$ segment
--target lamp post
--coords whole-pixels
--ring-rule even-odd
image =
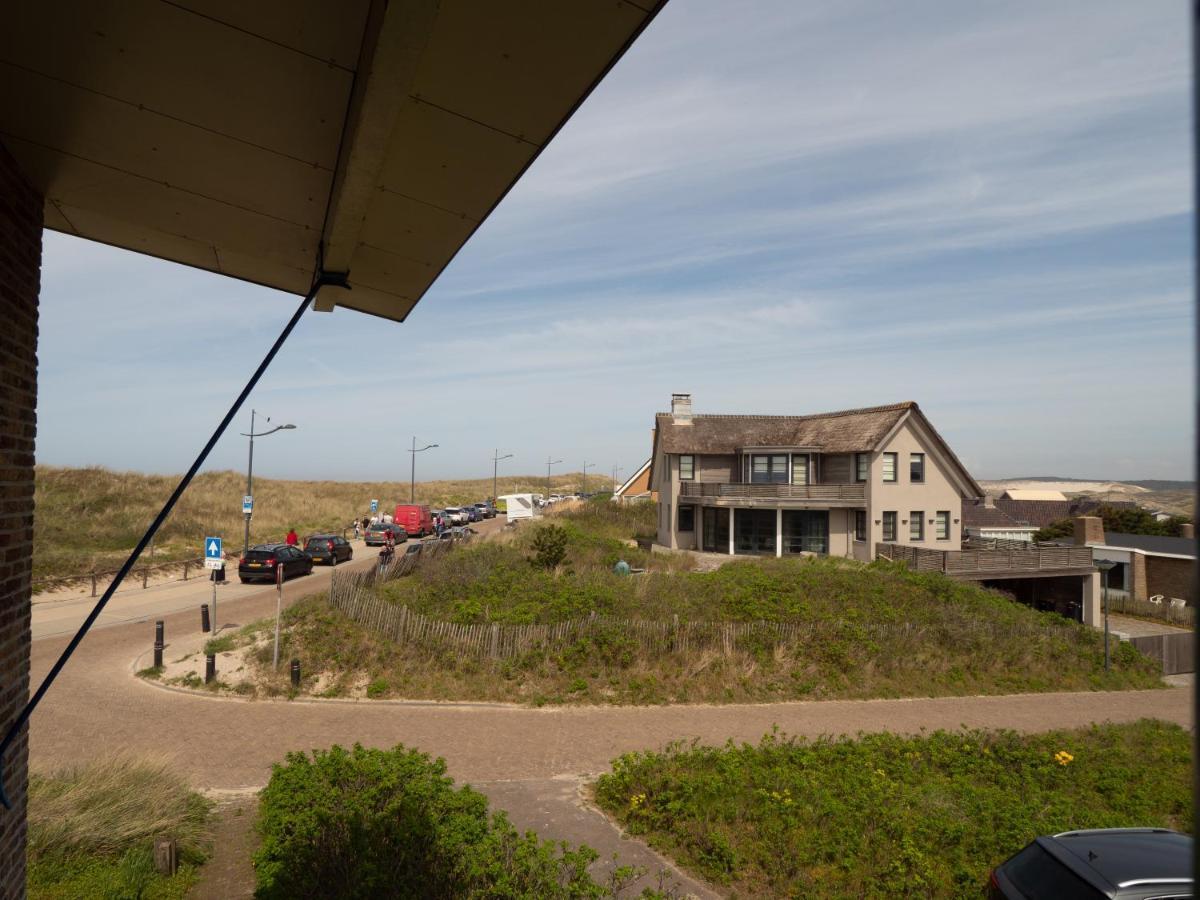
[[[622,471],[622,467],[615,465],[613,466],[612,483],[612,489],[614,493],[620,487],[620,483],[618,480],[618,474]]]
[[[252,475],[254,438],[268,435],[280,430],[293,430],[297,427],[293,424],[280,425],[260,433],[254,432],[256,411],[252,408],[251,432],[241,434],[250,438],[246,495],[253,498]],[[248,551],[250,523],[252,516],[252,512],[245,512],[245,522],[243,556]],[[270,423],[270,417],[267,417],[267,422]]]
[[[587,476],[587,469],[595,467],[595,464],[589,464],[584,460],[582,468],[582,485],[580,493],[585,495],[587,492],[586,490],[587,484],[586,480]]]
[[[548,456],[547,467],[547,479],[546,502],[548,503],[551,493],[551,469],[552,465],[561,463],[563,459],[555,460]]]
[[[493,484],[493,488],[492,503],[494,508],[497,499],[497,488],[498,462],[505,459],[513,458],[514,454],[507,454],[501,457],[497,448],[494,452],[493,463],[494,463]]]
[[[415,504],[415,462],[416,454],[432,448],[439,447],[436,443],[430,444],[418,449],[416,446],[416,437],[414,436],[412,440],[412,447],[409,451],[412,455],[411,459],[410,490],[410,504]]]
[[[1110,671],[1110,639],[1109,616],[1108,578],[1110,570],[1115,567],[1116,563],[1109,560],[1102,560],[1097,562],[1097,566],[1102,572],[1102,595],[1104,626],[1105,672]]]

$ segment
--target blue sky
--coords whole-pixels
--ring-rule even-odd
[[[506,471],[537,473],[551,454],[567,469],[631,473],[648,456],[650,427],[674,391],[690,391],[698,412],[804,413],[916,399],[977,477],[1190,478],[1193,435],[1188,23],[1186,2],[763,2],[737,8],[720,1],[673,0],[471,241],[403,325],[342,311],[307,315],[250,400],[255,409],[298,426],[257,446],[256,470],[265,476],[341,479],[406,479],[410,437],[441,446],[421,455],[418,477],[490,477],[492,448],[515,454]],[[38,461],[166,472],[184,469],[295,306],[288,295],[48,232],[44,245]],[[243,468],[246,439],[227,434],[208,468]]]

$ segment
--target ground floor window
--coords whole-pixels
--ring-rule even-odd
[[[924,511],[915,510],[910,512],[910,520],[909,524],[910,532],[910,540],[914,542],[919,542],[924,540]]]
[[[695,506],[680,506],[678,509],[678,532],[693,532],[695,527]]]
[[[950,536],[950,511],[937,511],[935,521],[935,536],[937,540],[949,540]]]
[[[886,511],[882,513],[882,539],[886,542],[896,542],[897,519],[897,515],[896,511]]]
[[[799,553],[803,552],[827,554],[829,545],[829,515],[827,510],[784,510],[782,514],[783,546],[783,553]]]
[[[854,516],[855,541],[864,542],[867,540],[867,514],[865,510],[855,510]]]
[[[734,513],[734,524],[735,554],[775,554],[776,538],[776,510],[736,509]]]

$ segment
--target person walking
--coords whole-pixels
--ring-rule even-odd
[[[359,539],[361,534],[360,527],[360,522],[356,519],[353,523],[354,539],[357,540]]]
[[[285,539],[287,546],[296,546],[299,542],[298,536],[294,528],[289,529]]]

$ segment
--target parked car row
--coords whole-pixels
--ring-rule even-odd
[[[307,539],[303,548],[282,543],[270,543],[257,545],[251,548],[239,559],[238,574],[241,582],[264,581],[275,582],[280,571],[284,580],[294,576],[310,575],[316,562],[333,566],[353,558],[353,548],[342,536],[333,534],[314,534]]]

